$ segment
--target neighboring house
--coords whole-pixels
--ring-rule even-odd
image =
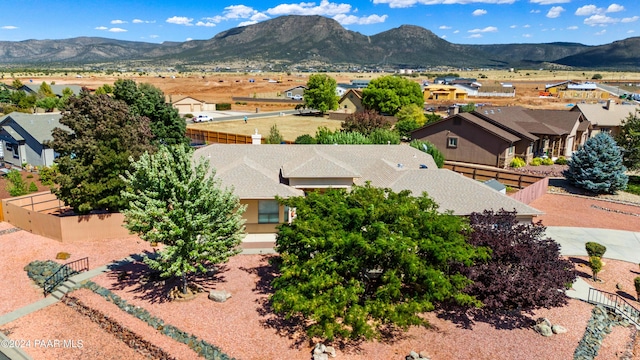
[[[216,105],[207,103],[203,101],[188,96],[180,99],[171,103],[172,106],[177,109],[180,114],[192,113],[196,112],[209,111],[216,111]]]
[[[63,97],[63,92],[65,88],[69,88],[73,93],[74,95],[78,95],[82,91],[82,87],[78,85],[58,85],[54,84],[50,86],[53,93],[59,98]],[[33,94],[38,94],[39,89],[40,91],[41,84],[25,84],[17,90],[25,91],[28,95]]]
[[[455,101],[467,99],[467,92],[454,86],[450,85],[444,85],[435,84],[431,85],[425,86],[423,92],[425,101],[430,100],[455,100]]]
[[[613,137],[617,136],[620,132],[622,121],[627,118],[630,114],[636,114],[640,111],[640,107],[636,104],[627,104],[629,105],[617,104],[613,99],[609,99],[604,105],[600,103],[596,104],[579,104],[574,106],[571,110],[573,112],[580,112],[592,125],[590,136],[594,136],[600,132],[607,132]]]
[[[301,85],[294,87],[283,91],[283,92],[287,98],[292,98],[297,95],[301,97],[305,96],[304,95],[304,91],[307,89],[306,86]]]
[[[247,207],[244,217],[248,234],[265,234],[274,233],[277,224],[289,221],[293,210],[278,205],[275,197],[304,196],[305,192],[330,188],[349,188],[353,185],[363,185],[369,181],[372,186],[389,188],[395,191],[409,190],[417,196],[425,192],[438,204],[441,211],[451,211],[456,215],[467,215],[487,209],[497,210],[501,209],[516,210],[521,221],[530,221],[541,212],[496,191],[483,184],[446,169],[438,169],[431,156],[412,147],[400,145],[277,145],[213,144],[196,150],[193,156],[207,158],[224,186],[232,187],[235,193]]]
[[[53,139],[52,134],[52,130],[57,127],[69,129],[59,123],[61,116],[60,114],[27,114],[14,112],[0,118],[0,142],[3,156],[5,162],[16,166],[21,166],[25,163],[34,166],[51,166],[56,156],[55,151],[48,145]]]
[[[338,111],[348,113],[352,113],[364,111],[364,107],[362,103],[362,91],[355,89],[348,89],[345,93],[338,101]]]
[[[429,124],[412,132],[412,139],[428,140],[443,152],[444,157],[448,160],[502,167],[507,167],[513,158],[518,157],[528,162],[535,156],[545,156],[556,158],[561,156],[570,157],[574,151],[587,140],[589,132],[589,123],[581,114],[562,110],[536,110],[519,107],[491,108],[486,107],[472,112],[453,115],[434,123]]]
[[[336,88],[336,96],[338,96],[340,97],[344,95],[348,89],[348,88],[345,87],[341,85],[337,85]]]

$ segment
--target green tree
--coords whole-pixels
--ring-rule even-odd
[[[38,97],[41,98],[52,97],[56,97],[50,85],[43,81],[38,90]]]
[[[603,264],[600,258],[595,256],[589,258],[588,264],[592,271],[594,281],[598,281],[597,276],[597,275],[602,269]]]
[[[12,196],[21,196],[27,194],[28,192],[27,184],[24,180],[20,171],[15,169],[11,169],[7,174],[8,181],[7,186],[8,193]]]
[[[358,132],[354,132],[338,131],[333,132],[325,127],[320,127],[316,133],[316,140],[318,144],[346,144],[350,145],[361,144],[371,144],[371,140],[366,136]]]
[[[280,253],[279,275],[271,282],[275,291],[271,298],[274,311],[288,318],[294,318],[306,324],[308,337],[316,336],[331,340],[336,337],[354,339],[374,337],[387,330],[428,324],[421,314],[433,310],[438,303],[451,302],[469,306],[481,304],[462,290],[470,283],[466,277],[449,270],[452,262],[470,265],[473,261],[488,256],[484,250],[475,248],[467,243],[463,234],[466,226],[463,218],[440,212],[436,204],[425,194],[415,197],[409,191],[395,192],[366,185],[353,187],[350,191],[329,188],[325,193],[311,192],[305,197],[295,197],[280,201],[285,205],[296,209],[297,217],[289,224],[279,225],[275,248]]]
[[[600,80],[604,77],[601,74],[597,73],[593,75],[591,79],[596,80]]]
[[[306,107],[317,110],[323,113],[327,112],[329,110],[336,110],[338,106],[338,98],[336,94],[336,89],[337,85],[336,80],[325,74],[314,74],[309,77],[307,84],[307,89],[304,90],[304,102]]]
[[[18,90],[23,86],[23,84],[20,79],[14,79],[11,86],[13,89]]]
[[[400,135],[396,131],[385,129],[376,129],[369,134],[368,138],[371,144],[390,144],[397,145],[401,143]]]
[[[150,268],[161,271],[163,277],[179,277],[182,281],[182,292],[186,294],[189,274],[208,271],[206,266],[225,262],[232,256],[240,252],[239,246],[244,236],[244,228],[242,216],[246,206],[240,204],[239,199],[231,190],[222,187],[220,181],[215,178],[215,170],[210,171],[209,162],[201,159],[192,164],[192,153],[186,145],[163,146],[154,154],[145,153],[136,161],[132,160],[132,170],[122,177],[127,187],[122,192],[123,199],[129,202],[129,208],[123,211],[125,218],[125,227],[145,241],[161,243],[165,245],[157,258],[145,258],[145,262]]]
[[[459,112],[462,113],[468,113],[476,110],[476,108],[475,103],[471,102],[469,103],[464,105],[460,107]]]
[[[349,132],[358,132],[364,135],[368,135],[373,131],[377,129],[387,129],[391,128],[391,123],[386,117],[373,110],[363,110],[365,111],[352,113],[347,116],[341,126],[344,131]]]
[[[420,140],[413,140],[412,140],[409,145],[417,149],[426,153],[430,154],[434,160],[438,168],[443,168],[445,159],[443,154],[437,149],[435,145],[428,141]]]
[[[426,124],[429,124],[438,121],[442,119],[442,116],[433,112],[425,114],[426,120]]]
[[[48,112],[52,112],[54,109],[62,107],[61,104],[61,100],[55,97],[45,97],[36,101],[35,106],[44,109]]]
[[[165,95],[161,90],[149,84],[143,83],[138,85],[132,80],[119,79],[115,82],[113,91],[115,99],[122,100],[130,107],[133,114],[147,117],[150,121],[150,125],[154,143],[170,145],[179,144],[188,144],[189,140],[186,136],[186,122],[179,115],[178,111],[169,104],[165,103]]]
[[[404,105],[414,104],[422,108],[424,101],[423,95],[419,84],[415,82],[402,77],[394,76],[384,76],[372,80],[363,91],[363,97],[362,102],[365,107],[386,114],[395,115]]]
[[[315,138],[308,134],[304,134],[297,137],[294,142],[296,144],[316,144],[317,142]]]
[[[589,138],[581,148],[573,154],[567,168],[563,173],[566,179],[575,186],[597,193],[614,193],[618,191],[626,189],[628,177],[625,173],[626,169],[622,162],[622,155],[620,149],[610,135],[601,131],[593,137]]]
[[[267,144],[281,144],[284,140],[281,134],[280,133],[278,128],[276,124],[275,124],[270,128],[270,132],[268,136],[265,140],[266,145]]]
[[[11,92],[4,83],[0,83],[0,103],[10,103],[11,101]]]
[[[623,163],[628,169],[635,170],[640,169],[640,118],[637,113],[627,115],[629,116],[622,121],[620,132],[616,137],[616,141],[622,150],[623,156]]]
[[[425,115],[423,111],[423,107],[412,103],[404,106],[400,109],[396,115],[398,121],[410,120],[414,120],[418,125],[420,127],[424,125],[426,121]]]
[[[92,95],[84,92],[78,97],[70,98],[60,122],[70,130],[55,128],[52,133],[53,139],[51,146],[60,156],[55,160],[59,173],[54,180],[58,187],[54,190],[57,197],[79,213],[87,213],[93,210],[119,211],[127,207],[128,202],[122,199],[121,192],[124,188],[124,182],[119,176],[131,167],[129,157],[136,159],[143,153],[154,149],[150,143],[151,135],[147,118],[133,115],[126,104],[104,95]]]

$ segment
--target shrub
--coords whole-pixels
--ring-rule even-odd
[[[444,156],[440,150],[434,145],[428,141],[418,140],[413,140],[412,140],[409,145],[419,150],[427,153],[431,155],[438,168],[443,168],[445,160]]]
[[[395,145],[400,144],[400,135],[395,131],[384,129],[375,129],[369,134],[368,138],[372,144],[393,144]]]
[[[318,142],[312,136],[308,134],[304,134],[297,137],[294,142],[296,143],[294,144],[315,144]]]
[[[216,110],[231,110],[231,104],[229,103],[220,103],[216,104]]]
[[[542,161],[542,165],[553,165],[554,163],[554,161],[550,158],[544,158]]]
[[[637,299],[639,299],[640,301],[640,276],[634,279],[634,286],[636,291]]]
[[[34,175],[32,174],[27,174],[26,178],[30,179],[34,177]]]
[[[538,157],[535,158],[531,160],[530,165],[534,166],[538,166],[542,165],[542,163],[543,159]]]
[[[593,280],[597,282],[597,274],[601,271],[602,267],[602,262],[600,258],[595,256],[589,258],[589,267],[591,268],[593,275]]]
[[[57,165],[55,164],[50,167],[44,166],[39,169],[40,180],[43,185],[51,186],[54,185],[54,179],[58,174],[57,169]]]
[[[190,119],[194,117],[194,115],[190,113],[188,113],[184,115],[184,117]]]
[[[595,257],[602,258],[602,257],[606,251],[607,250],[605,246],[595,242],[588,242],[585,244],[585,248],[589,257]]]
[[[556,159],[555,164],[560,165],[564,165],[568,164],[568,160],[565,157],[561,156]]]
[[[33,182],[31,182],[29,186],[28,190],[30,193],[35,192],[39,191],[38,190],[38,189],[37,185]]]
[[[7,176],[8,180],[7,189],[11,196],[19,196],[24,195],[28,193],[26,182],[24,180],[20,171],[13,169],[8,172]]]
[[[510,161],[510,167],[515,168],[517,168],[524,167],[526,164],[524,160],[517,157]]]

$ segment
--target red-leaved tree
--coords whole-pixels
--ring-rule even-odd
[[[358,132],[364,135],[368,135],[373,131],[377,129],[387,129],[391,128],[391,123],[386,117],[373,110],[363,110],[365,111],[352,113],[346,117],[342,125],[342,129],[345,131],[354,132]]]
[[[564,291],[575,279],[577,274],[571,262],[561,257],[558,243],[549,238],[544,238],[545,227],[539,223],[519,223],[514,212],[501,210],[497,212],[488,211],[470,214],[470,223],[472,230],[468,240],[472,245],[487,247],[492,251],[491,259],[460,270],[474,283],[465,290],[468,294],[473,295],[484,304],[484,310],[488,311],[503,310],[529,313],[535,309],[562,306],[568,302]]]

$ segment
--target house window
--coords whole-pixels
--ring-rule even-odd
[[[450,148],[457,148],[458,144],[458,138],[456,137],[448,137],[447,140],[447,147]]]
[[[508,150],[508,155],[513,155],[514,151],[514,146],[512,143]]]
[[[18,159],[19,157],[19,147],[18,145],[14,145],[12,146],[13,158]]]
[[[279,223],[279,203],[275,200],[259,200],[258,209],[258,223]]]
[[[6,147],[7,152],[8,151],[12,151],[12,144],[7,142],[5,143]]]
[[[292,92],[287,92],[286,96],[290,98],[293,96]]]

